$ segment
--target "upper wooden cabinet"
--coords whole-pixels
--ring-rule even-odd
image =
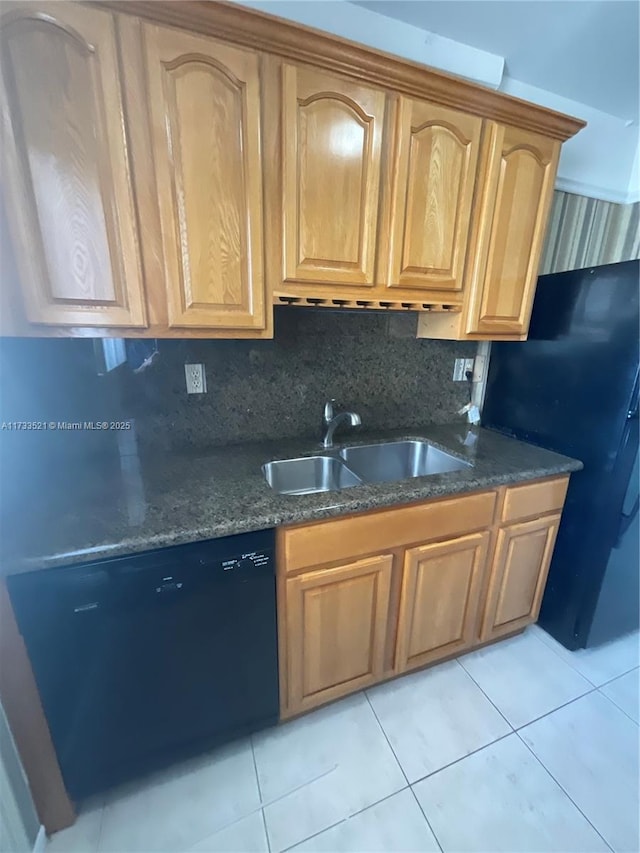
[[[152,139],[166,276],[169,327],[176,328],[207,327],[240,329],[265,328],[265,301],[263,263],[262,165],[260,141],[260,85],[258,55],[174,29],[145,25],[143,31],[152,129]]]
[[[478,183],[476,189],[476,209],[470,233],[469,257],[461,311],[454,315],[421,315],[419,322],[419,337],[520,340],[527,337],[540,259],[552,197],[560,150],[560,141],[518,128],[487,122],[480,158]]]
[[[488,132],[485,172],[478,217],[479,234],[475,246],[475,257],[469,284],[471,296],[466,329],[468,333],[491,335],[527,335],[539,264],[551,202],[560,149],[560,142],[533,133],[492,123]]]
[[[382,138],[386,96],[382,91],[344,79],[322,73],[315,69],[284,64],[282,69],[283,271],[282,278],[286,282],[371,286],[375,283],[375,260],[379,202]]]
[[[62,3],[28,3],[12,8],[2,16],[1,37],[4,176],[5,202],[19,268],[25,313],[30,321],[38,324],[129,327],[145,325],[146,318],[136,219],[129,168],[115,27],[112,14],[92,8]]]
[[[539,259],[561,143],[585,123],[403,60],[231,4],[101,0],[100,4],[36,1],[3,4],[0,19],[3,191],[21,281],[3,281],[0,303],[17,307],[0,318],[0,333],[18,335],[117,335],[263,338],[273,336],[273,302],[420,310],[419,337],[521,339],[526,337]]]
[[[282,285],[275,283],[275,299],[386,307],[430,308],[420,319],[419,337],[521,339],[526,337],[560,149],[560,140],[408,96],[385,99],[382,92],[307,68],[282,65],[282,141]]]
[[[480,118],[420,101],[401,98],[397,110],[392,186],[390,197],[390,245],[385,257],[380,259],[386,285],[391,288],[418,288],[423,290],[458,291],[462,289],[482,124]]]

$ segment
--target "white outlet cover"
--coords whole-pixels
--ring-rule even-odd
[[[185,370],[186,388],[188,394],[197,394],[206,393],[206,376],[205,369],[203,364],[185,364]]]
[[[456,358],[454,364],[453,381],[463,381],[465,378],[464,371],[465,373],[465,359],[461,358]]]

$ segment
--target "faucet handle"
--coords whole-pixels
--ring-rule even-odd
[[[325,403],[323,415],[323,421],[325,425],[328,425],[334,416],[334,408],[336,401],[335,399],[330,399]]]

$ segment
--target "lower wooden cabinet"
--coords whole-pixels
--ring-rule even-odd
[[[561,515],[557,514],[504,527],[500,530],[490,579],[480,639],[484,641],[512,633],[537,620]]]
[[[472,645],[475,638],[476,616],[482,578],[485,568],[490,534],[486,532],[473,534],[448,541],[432,543],[407,550],[405,556],[402,591],[400,606],[396,650],[396,669],[400,672],[427,664],[436,659],[461,652]]]
[[[299,712],[366,686],[380,679],[383,672],[385,643],[388,619],[390,585],[393,555],[388,554],[371,557],[348,564],[301,574],[286,581],[286,617],[288,673],[287,704]]]
[[[281,717],[290,717],[388,678],[464,652],[482,644],[518,632],[537,620],[569,478],[565,475],[485,491],[282,529],[278,533],[278,587]]]

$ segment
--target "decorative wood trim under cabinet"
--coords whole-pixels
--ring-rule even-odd
[[[368,299],[308,297],[289,295],[277,292],[274,296],[274,305],[282,305],[303,307],[332,308],[340,308],[366,310],[437,312],[455,313],[461,311],[461,305],[439,304],[421,300],[416,301],[378,300]]]
[[[129,0],[125,3],[114,0],[97,0],[93,5],[104,6],[116,11],[188,29],[329,71],[416,97],[537,132],[564,141],[577,133],[587,122],[489,89],[454,76],[327,33],[231,3],[196,0]]]

